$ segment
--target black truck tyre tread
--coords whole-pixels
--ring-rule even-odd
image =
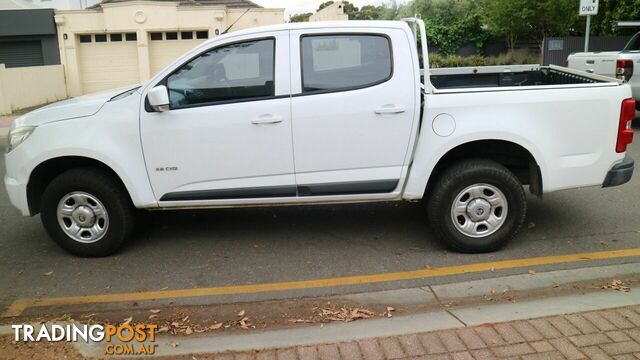
[[[52,180],[43,193],[41,204],[41,219],[45,228],[51,237],[64,249],[76,255],[84,257],[101,257],[110,255],[119,249],[125,240],[130,237],[134,229],[135,219],[135,212],[128,193],[117,178],[107,171],[97,168],[86,167],[71,169],[61,174]],[[98,198],[108,211],[109,223],[106,234],[99,240],[93,243],[82,243],[73,239],[66,235],[59,225],[57,217],[57,207],[60,199],[67,194],[76,191],[84,191]]]
[[[522,185],[518,179],[509,169],[497,162],[486,159],[470,159],[461,161],[452,165],[440,174],[428,195],[426,203],[428,219],[435,236],[445,246],[455,251],[465,253],[480,253],[496,251],[517,235],[525,220],[527,207],[525,192]],[[455,226],[451,217],[451,207],[456,195],[466,187],[478,183],[489,183],[502,191],[507,199],[508,211],[504,224],[494,233],[485,237],[479,238],[470,237],[460,232]]]

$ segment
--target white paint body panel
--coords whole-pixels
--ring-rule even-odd
[[[109,101],[117,92],[98,94],[61,103],[31,113],[17,120],[13,126],[38,126],[30,137],[7,155],[5,184],[13,204],[29,216],[26,189],[32,171],[44,161],[65,156],[80,156],[95,159],[110,167],[122,180],[137,208],[218,207],[421,199],[435,164],[449,151],[460,145],[477,140],[505,140],[521,145],[531,153],[540,167],[544,192],[602,184],[608,170],[626,155],[614,152],[621,101],[631,96],[630,87],[616,82],[570,85],[436,90],[426,78],[422,120],[420,73],[417,48],[413,44],[411,28],[404,22],[350,22],[291,24],[240,31],[209,40],[182,56],[129,96]],[[145,94],[176,68],[203,51],[232,42],[276,36],[275,98],[264,100],[149,113],[144,110]],[[390,81],[364,89],[301,97],[299,35],[305,33],[352,32],[385,34],[392,39],[394,72]],[[177,201],[159,201],[163,195],[172,192],[218,190],[382,180],[398,179],[397,188],[387,193],[314,196]],[[376,115],[373,109],[386,104],[404,106],[404,114]],[[283,121],[273,124],[253,124],[251,120],[264,114],[278,115]],[[157,167],[177,167],[178,171],[155,172]],[[439,135],[434,130],[434,118],[445,113],[445,121],[435,122]]]

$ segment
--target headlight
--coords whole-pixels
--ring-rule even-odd
[[[32,134],[36,127],[30,126],[24,126],[22,127],[18,127],[9,131],[8,136],[8,140],[7,153],[14,149],[28,138]]]

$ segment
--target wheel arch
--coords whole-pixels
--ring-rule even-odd
[[[489,159],[498,162],[513,172],[524,185],[529,185],[529,191],[541,199],[543,192],[543,175],[540,163],[530,150],[524,146],[513,141],[501,139],[484,139],[480,140],[474,140],[462,143],[451,148],[442,155],[435,164],[429,176],[424,192],[426,197],[434,181],[442,171],[452,164],[463,160],[477,158]]]
[[[105,163],[94,158],[79,156],[61,156],[48,159],[40,163],[31,171],[27,185],[27,200],[30,214],[33,215],[40,213],[41,202],[42,196],[47,186],[54,178],[67,171],[72,169],[81,167],[102,169],[112,175],[117,180],[119,185],[126,191],[132,201],[133,201],[132,195],[121,176],[111,167]]]

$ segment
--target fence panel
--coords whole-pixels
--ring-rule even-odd
[[[584,51],[584,37],[549,37],[544,40],[543,65],[555,64],[553,65],[565,66],[567,57],[572,53]],[[629,36],[607,37],[596,37],[590,37],[589,51],[597,52],[602,51],[611,51],[622,50],[630,38]]]

